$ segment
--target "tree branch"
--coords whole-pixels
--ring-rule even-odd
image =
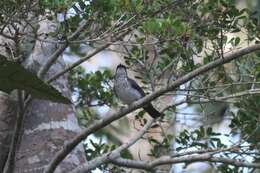
[[[160,158],[156,159],[153,161],[139,161],[127,159],[120,158],[112,159],[111,162],[116,165],[124,167],[131,168],[147,170],[151,170],[158,166],[170,164],[185,163],[202,162],[200,161],[214,162],[232,165],[239,167],[258,168],[260,168],[260,163],[252,163],[240,161],[233,159],[218,157],[214,157],[212,153],[205,153],[203,154],[189,155],[177,157],[178,158],[174,158],[167,156],[163,156]]]
[[[145,125],[135,136],[126,143],[124,144],[112,151],[96,158],[95,159],[85,163],[72,171],[71,173],[75,173],[88,172],[93,169],[99,166],[108,162],[112,159],[114,159],[120,157],[120,152],[124,151],[123,150],[128,148],[137,142],[147,131],[151,126],[155,119],[150,119]]]
[[[38,73],[38,76],[41,78],[45,75],[53,63],[55,63],[55,62],[67,47],[69,43],[69,42],[66,42],[60,46],[51,56],[46,59],[48,59],[44,65],[42,65]],[[69,41],[76,39],[82,31],[86,26],[88,23],[85,19],[82,23],[77,29],[74,33],[67,38],[68,40]]]
[[[193,88],[188,88],[182,89],[178,89],[178,91],[197,91],[212,90],[216,90],[216,88],[225,88],[223,87],[229,88],[233,86],[247,85],[251,85],[260,84],[260,82],[256,81],[252,81],[254,82],[239,82],[229,83],[218,85],[213,86],[215,87],[207,87],[195,88],[197,89]]]
[[[179,86],[185,83],[199,75],[204,73],[219,66],[229,62],[240,57],[251,53],[260,50],[260,44],[256,44],[227,54],[222,58],[219,58],[211,62],[196,69],[181,77],[175,81],[169,86],[160,89],[154,92],[135,102],[128,107],[121,110],[94,123],[84,130],[79,134],[71,141],[66,144],[63,149],[59,151],[50,163],[45,170],[45,173],[52,173],[60,162],[83,140],[89,135],[94,132],[104,127],[112,122],[137,109],[141,107],[145,104],[151,101],[165,93],[173,90]]]
[[[92,57],[105,49],[111,45],[112,44],[108,43],[104,45],[99,48],[98,48],[91,53],[80,59],[67,68],[53,76],[53,77],[47,80],[48,84],[49,83],[55,80],[69,71],[86,61]],[[131,30],[130,29],[126,30],[126,31],[122,33],[114,39],[114,43],[115,42],[128,34]]]
[[[163,108],[161,112],[163,112],[167,111],[167,110],[175,107],[185,103],[192,104],[200,104],[212,102],[224,102],[235,103],[235,101],[231,101],[228,99],[233,99],[239,97],[251,95],[260,95],[260,89],[256,88],[258,89],[252,89],[239,92],[230,94],[230,95],[218,97],[212,97],[206,98],[206,97],[202,95],[198,95],[186,94],[184,95],[191,97],[196,97],[200,98],[198,100],[194,100],[190,101],[186,99],[181,100],[177,102],[172,105],[169,105]]]
[[[260,94],[260,89],[250,89],[252,90],[247,90],[231,94],[227,96],[217,97],[216,96],[215,100],[220,101],[234,98],[239,97],[241,97],[247,95],[256,95]],[[214,101],[214,98],[213,99]]]

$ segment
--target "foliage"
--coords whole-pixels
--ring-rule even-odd
[[[69,79],[70,85],[71,90],[73,91],[77,98],[76,99],[76,103],[81,106],[87,106],[91,107],[96,106],[101,106],[105,105],[109,106],[114,103],[114,99],[112,89],[110,85],[111,84],[112,76],[111,71],[107,70],[102,71],[97,71],[93,73],[86,73],[84,69],[80,67],[72,71]]]
[[[87,127],[89,125],[96,119],[99,119],[100,117],[93,108],[97,108],[103,106],[111,106],[116,104],[115,99],[111,85],[112,75],[110,70],[106,69],[102,71],[99,71],[88,73],[87,74],[81,66],[70,72],[69,79],[69,83],[77,110],[77,116],[80,121],[80,124]]]
[[[145,88],[149,91],[159,86],[169,84],[176,78],[218,58],[223,58],[224,53],[230,48],[241,47],[245,42],[258,43],[260,38],[259,21],[256,14],[260,13],[247,8],[238,8],[235,0],[196,0],[177,1],[161,0],[157,1],[137,0],[111,0],[101,1],[97,0],[84,5],[83,16],[92,22],[81,36],[86,36],[90,39],[94,38],[102,33],[111,32],[116,35],[123,28],[134,28],[134,32],[128,42],[122,41],[125,62],[131,70],[136,71]],[[230,72],[226,67],[220,67],[198,77],[185,88],[188,92],[187,100],[188,106],[194,106],[199,113],[206,113],[209,118],[223,116],[228,109],[231,113],[234,107],[240,111],[234,116],[231,124],[232,134],[223,134],[214,132],[212,127],[205,126],[191,131],[185,130],[178,134],[165,135],[161,141],[151,137],[147,139],[153,148],[150,152],[150,156],[159,157],[164,153],[171,153],[173,140],[177,146],[176,151],[180,152],[192,149],[215,149],[228,147],[222,140],[222,136],[230,138],[237,133],[241,133],[241,138],[250,144],[258,145],[259,141],[251,136],[256,136],[259,129],[258,116],[259,97],[253,96],[245,100],[240,97],[224,100],[219,110],[215,109],[221,104],[214,102],[215,98],[220,98],[252,89],[252,80],[259,83],[259,53],[249,55],[250,61],[246,59],[236,60],[232,65],[234,71]],[[105,72],[100,72],[85,74],[80,68],[72,73],[71,82],[72,90],[78,94],[78,102],[80,106],[90,106],[94,103],[111,106],[116,103],[109,87],[112,75]],[[222,172],[238,172],[244,169],[225,165],[218,165],[218,169]],[[173,105],[166,114],[173,114],[177,109]],[[88,32],[93,21],[95,25],[95,33]],[[88,42],[88,46],[96,47],[100,42]],[[142,120],[144,112],[140,111],[137,118]],[[199,103],[204,99],[213,100],[209,103]],[[247,149],[247,151],[253,151],[259,147],[255,146]],[[259,84],[253,84],[255,88],[259,88]],[[231,157],[228,152],[223,155]],[[119,26],[126,21],[125,25]],[[129,19],[134,16],[133,20]]]
[[[25,21],[30,24],[34,22],[34,17],[40,17],[59,24],[58,30],[46,35],[46,43],[51,38],[55,38],[55,43],[68,46],[72,52],[85,57],[89,50],[99,50],[101,46],[108,44],[114,44],[115,38],[125,31],[129,31],[127,38],[118,38],[113,51],[120,52],[128,68],[138,73],[140,79],[148,93],[171,83],[175,79],[217,59],[221,59],[226,52],[260,42],[260,14],[257,8],[238,7],[238,1],[234,0],[87,0],[54,0],[27,1],[15,0],[9,1],[5,0],[0,2],[1,7],[0,14],[1,31],[9,30],[11,28],[17,32],[14,38],[7,37],[3,31],[1,35],[14,40],[15,44],[21,43],[25,34],[15,27]],[[218,124],[228,112],[232,112],[231,134],[216,133],[210,125],[215,124],[209,121],[202,126],[191,130],[186,129],[179,133],[164,134],[161,140],[151,137],[146,140],[153,146],[150,152],[150,156],[158,158],[162,155],[168,154],[173,150],[177,152],[183,152],[188,150],[221,149],[228,147],[222,140],[221,136],[231,137],[236,134],[240,135],[240,148],[235,151],[222,152],[221,157],[230,158],[237,158],[245,162],[249,156],[252,162],[259,161],[259,155],[250,153],[259,153],[259,107],[260,100],[259,96],[260,70],[259,53],[252,53],[245,58],[237,60],[201,75],[186,84],[181,88],[177,88],[174,95],[169,94],[173,99],[185,95],[184,101],[188,108],[193,108],[206,122],[206,118],[211,120],[218,118]],[[87,127],[95,121],[99,115],[93,108],[104,106],[112,107],[117,105],[111,86],[113,77],[111,71],[106,69],[88,73],[79,67],[70,71],[69,82],[81,124]],[[0,75],[1,90],[8,92],[14,89],[22,89],[37,97],[65,103],[70,102],[54,89],[33,75],[16,63],[1,60]],[[85,145],[87,159],[91,160],[113,150],[116,146],[112,144],[96,143],[91,141]],[[224,164],[216,165],[221,172],[241,172],[245,169]],[[104,164],[98,168],[105,171],[116,172],[124,172],[122,168],[108,164]],[[173,104],[166,110],[170,117],[178,113],[178,108]],[[37,40],[37,26],[31,25],[31,30],[30,36]],[[144,112],[140,111],[135,119],[145,124]],[[69,39],[85,21],[87,23],[74,39]],[[11,53],[16,57],[23,53],[22,46]],[[121,153],[125,158],[133,159],[130,155]],[[87,51],[82,54],[82,47],[87,47]],[[32,15],[27,13],[32,9]],[[6,44],[1,46],[6,48]]]
[[[220,148],[227,147],[221,141],[221,135],[222,134],[213,132],[212,128],[211,127],[207,128],[205,128],[201,126],[200,128],[195,130],[191,132],[189,132],[186,130],[185,130],[182,132],[180,134],[176,139],[176,141],[177,143],[183,145],[175,149],[178,151],[183,150],[190,148],[191,147],[192,147],[200,149],[211,148]]]
[[[86,156],[86,159],[90,161],[91,160],[95,158],[95,157],[102,156],[102,155],[112,151],[118,146],[111,144],[106,144],[106,143],[101,141],[101,140],[97,143],[90,139],[89,142],[84,144]],[[108,164],[103,164],[99,167],[98,168],[104,171],[120,173],[122,173],[126,171],[122,168],[116,166],[112,166]],[[121,154],[123,158],[132,159],[132,157],[130,153],[126,150],[123,150]]]
[[[238,103],[237,104],[240,108],[236,116],[235,115],[230,126],[234,131],[235,132],[239,131],[243,140],[244,140],[252,145],[252,149],[255,148],[260,148],[259,141],[260,143],[260,136],[258,135],[260,131],[260,121],[259,117],[260,107],[260,96],[255,96],[257,97],[249,97],[245,99]]]

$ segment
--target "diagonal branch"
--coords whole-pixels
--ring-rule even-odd
[[[53,76],[53,77],[47,80],[48,84],[49,83],[55,80],[61,76],[68,72],[79,65],[86,61],[92,57],[105,49],[111,45],[111,43],[108,43],[104,45],[99,48],[98,48],[89,54],[82,58],[77,61],[67,68]],[[129,29],[125,31],[115,38],[113,39],[115,40],[111,42],[115,42],[127,35],[131,30]]]
[[[112,122],[137,109],[140,108],[145,104],[168,92],[173,90],[179,86],[185,83],[199,75],[204,73],[217,67],[240,57],[251,53],[260,50],[260,44],[257,44],[226,54],[223,58],[219,58],[211,62],[196,69],[181,77],[175,81],[169,86],[160,89],[154,92],[135,102],[128,107],[121,110],[94,123],[84,130],[79,134],[71,141],[66,144],[63,149],[62,149],[55,155],[53,159],[50,163],[45,169],[45,173],[53,173],[57,166],[75,147],[90,134],[106,126]]]
[[[89,172],[90,170],[94,169],[102,164],[104,164],[108,162],[112,159],[116,159],[116,158],[120,157],[120,152],[124,151],[123,150],[128,148],[137,142],[147,131],[151,126],[155,119],[150,119],[146,124],[135,136],[126,143],[124,144],[112,151],[96,158],[93,160],[89,161],[73,170],[71,173]]]
[[[41,67],[38,73],[38,76],[41,78],[45,75],[53,63],[55,63],[55,62],[67,47],[70,40],[71,41],[75,39],[79,36],[80,32],[82,32],[84,28],[85,28],[88,23],[85,19],[82,23],[77,29],[74,33],[67,38],[68,40],[68,41],[61,45],[51,56],[46,59],[48,59],[47,62],[43,65]]]

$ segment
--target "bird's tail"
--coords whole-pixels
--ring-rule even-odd
[[[151,117],[156,118],[160,117],[161,115],[161,113],[155,109],[151,103],[148,104],[143,107],[143,108]]]

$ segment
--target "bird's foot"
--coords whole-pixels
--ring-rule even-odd
[[[121,105],[120,107],[119,105],[119,110],[122,111],[123,109],[127,107],[128,106]]]

